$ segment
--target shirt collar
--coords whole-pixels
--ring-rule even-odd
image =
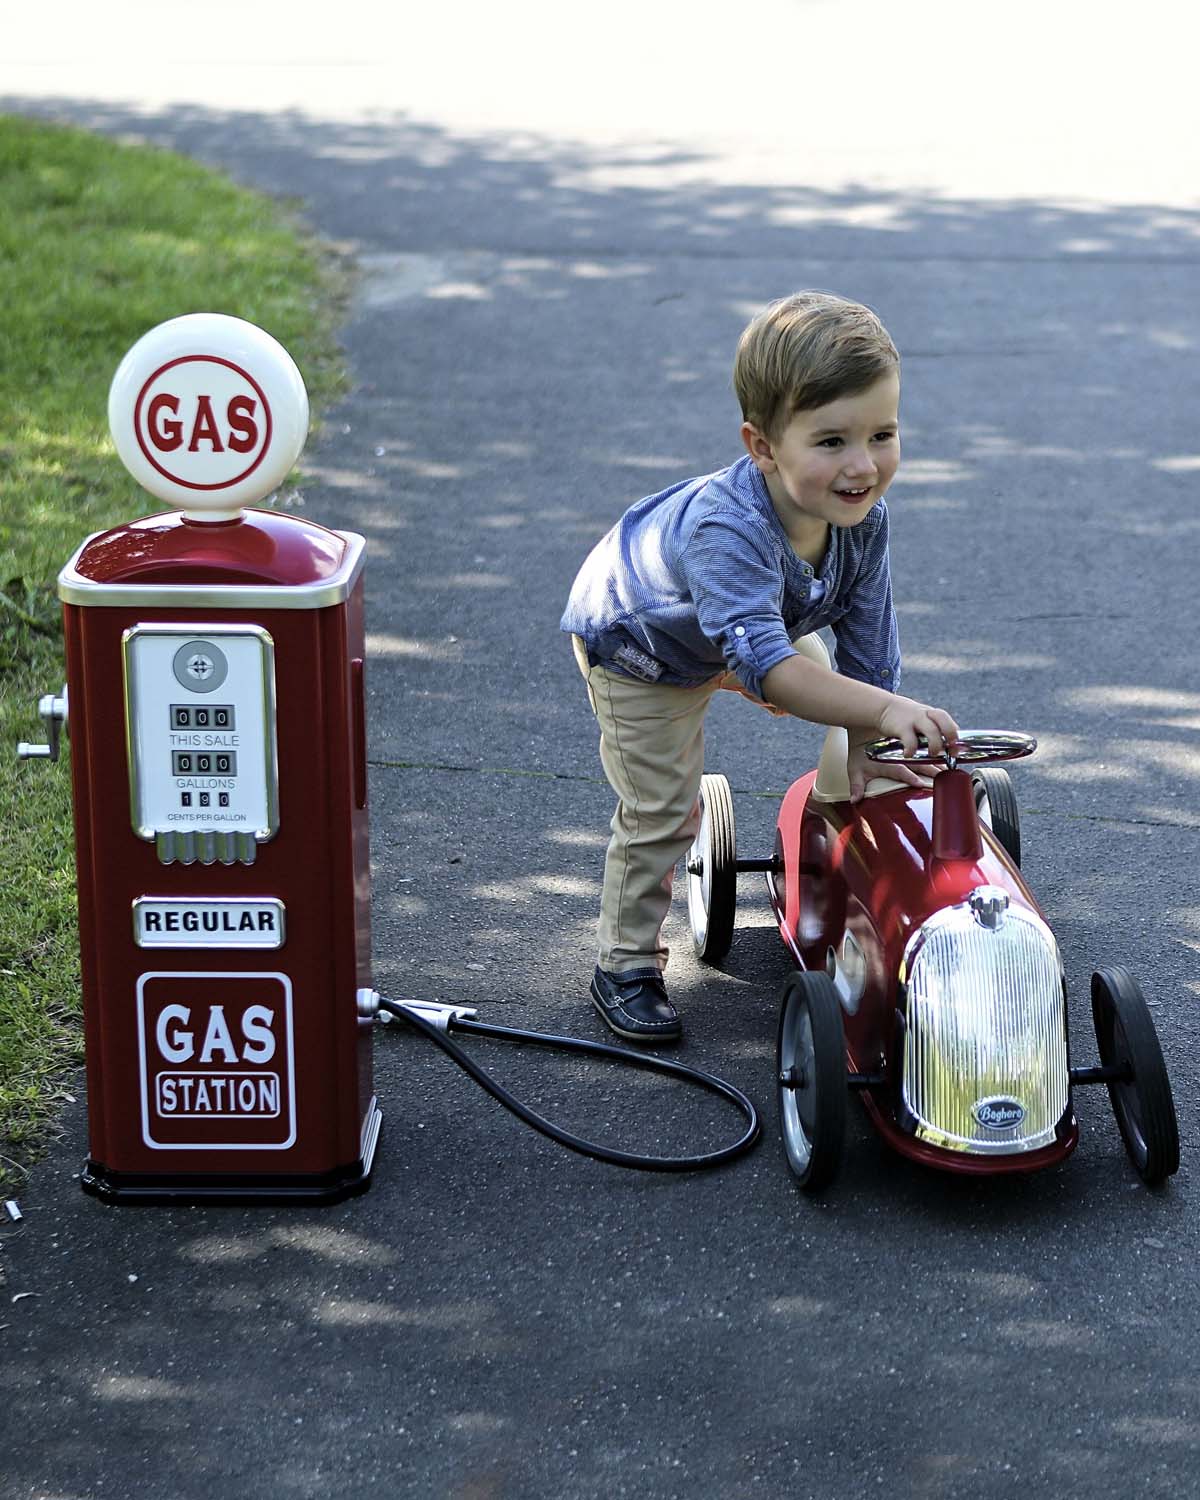
[[[757,465],[748,456],[741,461],[748,465],[751,489],[759,508],[781,545],[790,571],[806,579],[817,578],[828,582],[836,572],[836,563],[840,539],[839,532],[845,529],[830,525],[826,551],[819,565],[814,568],[797,556],[775,510],[763,476]]]

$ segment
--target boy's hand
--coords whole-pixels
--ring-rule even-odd
[[[930,756],[943,754],[946,742],[956,739],[959,731],[956,723],[945,711],[893,694],[879,716],[877,723],[879,737],[899,738],[907,755],[914,755],[918,748],[918,735],[927,739]]]
[[[918,748],[918,735],[926,739],[930,755],[937,756],[958,737],[958,726],[947,712],[892,694],[890,700],[879,717],[875,731],[851,731],[847,765],[852,803],[862,799],[868,779],[879,777],[918,787],[924,786],[942,767],[933,764],[918,769],[894,763],[877,762],[867,759],[865,746],[876,738],[898,738],[907,754],[912,755]]]

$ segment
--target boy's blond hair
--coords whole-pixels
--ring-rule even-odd
[[[859,394],[899,366],[899,353],[878,316],[864,305],[825,291],[802,291],[768,304],[742,332],[735,357],[733,381],[744,419],[771,438],[777,437],[796,412],[811,410],[848,395]]]

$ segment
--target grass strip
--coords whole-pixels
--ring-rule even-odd
[[[160,508],[139,490],[116,456],[107,428],[107,388],[124,353],[148,328],[185,312],[216,311],[247,319],[266,329],[288,349],[303,373],[315,413],[344,389],[345,377],[335,335],[347,287],[346,272],[303,226],[295,206],[270,199],[172,152],[115,143],[79,130],[0,115],[0,280],[6,303],[0,326],[0,1190],[10,1196],[48,1136],[82,1054],[68,765],[16,760],[16,742],[45,740],[37,713],[38,696],[61,690],[64,672],[56,573],[86,535]]]

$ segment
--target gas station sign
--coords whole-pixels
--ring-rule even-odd
[[[149,1148],[190,1151],[285,1150],[295,1142],[296,1132],[291,981],[282,973],[199,971],[145,972],[137,982],[137,1004],[143,1138]]]

